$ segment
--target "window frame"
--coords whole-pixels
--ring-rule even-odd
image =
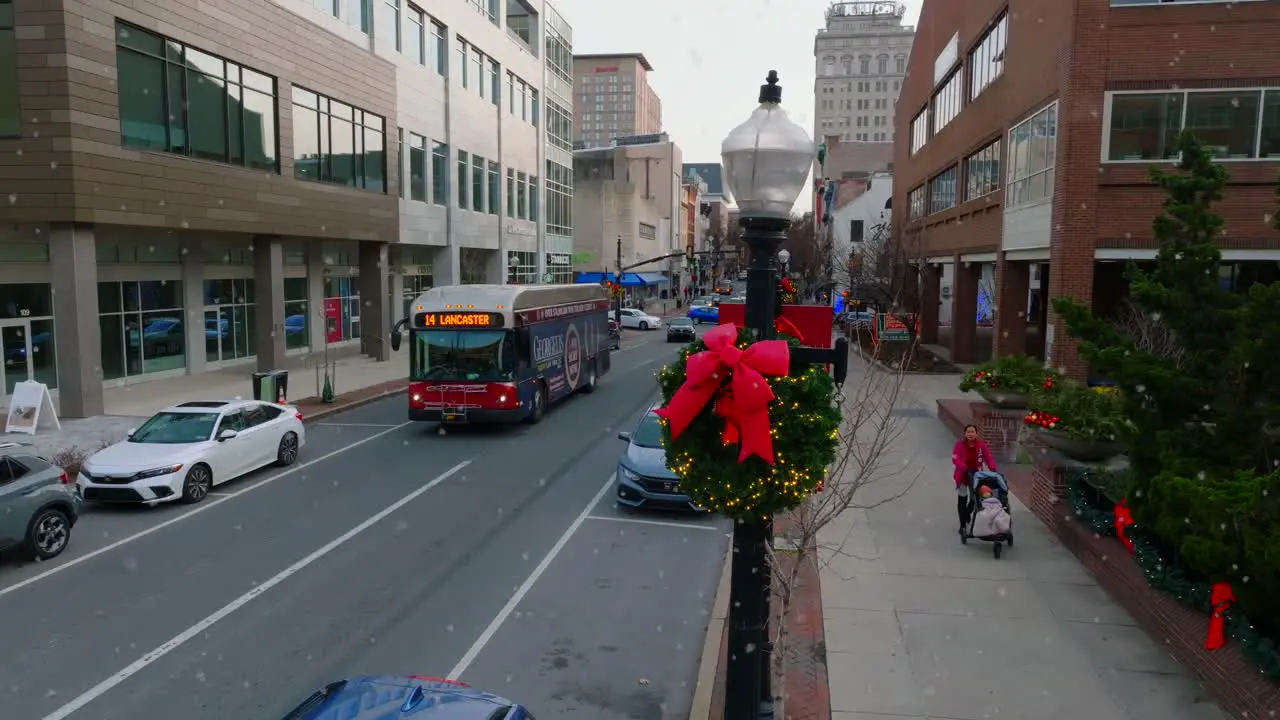
[[[1247,158],[1214,157],[1215,162],[1234,163],[1280,162],[1280,153],[1270,156],[1262,156],[1262,139],[1264,134],[1268,93],[1274,93],[1280,97],[1280,85],[1274,86],[1207,88],[1184,88],[1164,90],[1128,90],[1106,91],[1104,95],[1104,109],[1102,115],[1102,139],[1100,150],[1100,162],[1109,165],[1146,165],[1163,162],[1176,162],[1178,158],[1110,159],[1112,125],[1114,98],[1118,96],[1137,96],[1182,95],[1177,133],[1181,133],[1186,127],[1190,95],[1196,94],[1259,93],[1258,112],[1253,142],[1253,152],[1259,156]],[[1207,3],[1216,3],[1220,0],[1201,0]]]
[[[926,184],[928,189],[926,195],[926,215],[931,215],[954,209],[960,203],[959,190],[961,176],[959,163],[950,166],[930,177]],[[938,186],[948,181],[951,183],[949,204],[941,205],[938,201]]]
[[[1008,49],[1009,14],[1007,8],[989,25],[982,36],[966,55],[967,77],[966,89],[968,101],[972,102],[980,96],[992,85],[1003,76]],[[980,65],[985,70],[981,76],[975,72],[980,66],[977,60],[981,53],[989,53],[994,46],[987,44],[1000,37],[999,45],[1001,57],[998,70],[992,76],[986,76],[985,71],[993,62],[989,59],[994,55],[987,55]],[[980,76],[983,80],[982,85],[978,85]]]
[[[967,155],[963,161],[964,171],[964,191],[962,203],[977,200],[990,195],[1004,188],[1004,168],[1003,149],[1005,145],[1005,139],[1002,134]],[[989,184],[977,188],[974,183],[975,177],[973,170],[975,163],[985,163],[994,161],[994,176],[990,178]],[[994,158],[983,157],[994,154]],[[987,173],[983,173],[984,179]]]
[[[1046,196],[1024,201],[1017,201],[1018,194],[1011,189],[1015,184],[1031,180],[1036,177],[1043,175],[1056,183],[1057,143],[1061,133],[1060,120],[1060,105],[1057,99],[1025,115],[1019,122],[1010,126],[1003,136],[1005,160],[1001,169],[1004,176],[1002,186],[1004,190],[1003,203],[1006,209],[1027,206],[1044,202],[1052,202],[1053,190],[1048,190]],[[1016,145],[1013,139],[1016,131],[1025,126],[1033,126],[1034,120],[1051,110],[1053,111],[1054,143],[1051,147],[1053,151],[1053,162],[1037,170],[1031,170],[1031,160],[1028,156],[1026,172],[1020,176],[1015,176],[1017,169]]]
[[[295,156],[293,178],[298,181],[322,183],[327,185],[390,195],[389,160],[390,142],[388,138],[387,121],[384,116],[316,91],[302,85],[294,84],[291,88],[290,103],[292,108],[300,108],[311,111],[317,118],[317,137],[328,146],[320,148],[318,177],[312,178],[299,175]],[[355,148],[352,152],[352,182],[333,180],[333,120],[349,124],[352,131],[351,138]],[[370,174],[367,162],[368,155],[367,136],[370,131],[380,134],[382,141],[380,150],[381,166],[379,174]],[[313,96],[318,99],[317,107],[310,107],[296,98],[299,92]],[[333,103],[351,111],[349,118],[333,111]],[[292,113],[296,138],[296,126],[299,121],[298,113]],[[381,180],[381,187],[370,186],[370,179]],[[371,124],[369,118],[373,118],[381,129]],[[319,132],[320,127],[327,124],[324,132]],[[297,155],[296,143],[293,151]]]

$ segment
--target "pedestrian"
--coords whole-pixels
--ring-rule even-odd
[[[957,510],[961,534],[965,533],[970,519],[969,495],[971,488],[973,474],[984,469],[994,472],[998,471],[993,455],[987,443],[980,438],[978,428],[971,423],[964,427],[962,437],[953,448],[954,480],[957,498]]]

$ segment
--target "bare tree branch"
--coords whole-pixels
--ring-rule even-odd
[[[1179,342],[1170,326],[1161,318],[1145,312],[1131,299],[1126,299],[1115,320],[1116,328],[1131,340],[1137,348],[1156,356],[1170,359],[1179,369],[1183,368],[1186,361],[1186,350]]]

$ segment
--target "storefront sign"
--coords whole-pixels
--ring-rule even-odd
[[[615,73],[619,71],[619,66],[597,66],[594,70],[595,74],[610,73]]]
[[[584,265],[589,266],[593,263],[594,257],[593,253],[574,253],[572,257],[573,263],[575,265]]]
[[[512,235],[530,237],[536,237],[537,233],[536,228],[526,228],[510,223],[506,225],[506,233]]]
[[[547,253],[547,265],[567,266],[572,264],[572,259],[571,255],[562,253]]]
[[[418,314],[415,318],[415,326],[422,328],[501,328],[503,324],[503,316],[498,313],[472,312],[427,312]]]

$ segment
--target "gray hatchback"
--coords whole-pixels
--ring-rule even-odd
[[[65,471],[37,454],[33,446],[24,443],[0,442],[0,552],[19,546],[37,560],[48,560],[61,554],[68,545],[72,529],[78,517],[79,500],[72,480]]]

